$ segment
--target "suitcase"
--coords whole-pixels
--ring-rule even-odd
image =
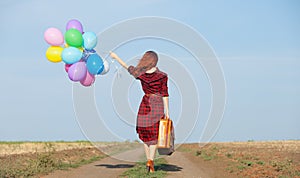
[[[175,151],[174,148],[174,142],[175,138],[174,131],[173,123],[171,119],[166,119],[162,118],[161,120],[160,118],[159,128],[158,139],[158,143],[157,147],[158,149],[158,153],[161,155],[170,155]]]

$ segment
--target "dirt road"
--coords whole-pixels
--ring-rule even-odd
[[[134,166],[136,160],[142,160],[144,153],[143,147],[137,149],[129,151],[124,152],[115,156],[119,159],[117,159],[110,157],[105,158],[99,161],[73,169],[66,171],[57,171],[51,174],[43,177],[46,178],[92,178],[107,177],[114,178],[119,176],[125,171],[130,168]],[[184,153],[176,151],[172,156],[167,156],[163,157],[168,161],[167,165],[162,168],[157,168],[163,170],[168,173],[168,178],[181,178],[185,177],[198,178],[210,178],[210,175],[206,174],[207,170],[192,160]],[[122,157],[126,161],[122,161]]]
[[[175,165],[178,167],[178,171],[172,171],[170,170],[169,169],[167,178],[183,178],[187,177],[192,178],[209,178],[211,177],[207,174],[205,172],[201,166],[196,164],[186,157],[187,156],[183,154],[185,153],[180,152],[176,151],[178,152],[174,152],[171,156],[165,157],[165,158],[169,164]]]

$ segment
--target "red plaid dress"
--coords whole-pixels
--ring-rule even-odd
[[[168,75],[163,72],[158,69],[154,72],[149,74],[145,73],[136,78],[141,81],[142,88],[145,94],[143,97],[138,111],[136,129],[140,139],[145,143],[149,145],[157,144],[159,124],[160,118],[164,116],[164,107],[162,97],[166,97],[169,96],[168,91],[167,80],[168,82]],[[128,69],[129,73],[132,74],[133,66],[130,66]]]

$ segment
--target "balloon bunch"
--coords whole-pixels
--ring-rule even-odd
[[[98,55],[94,49],[97,44],[97,35],[93,32],[83,32],[83,26],[77,19],[73,19],[67,22],[66,31],[64,35],[62,33],[59,29],[55,28],[49,28],[45,31],[44,36],[45,41],[50,45],[46,52],[46,56],[48,60],[55,63],[63,61],[65,64],[65,70],[68,74],[69,80],[76,82],[80,82],[84,86],[91,86],[95,81],[95,75],[102,75],[106,74],[109,70],[109,63]]]

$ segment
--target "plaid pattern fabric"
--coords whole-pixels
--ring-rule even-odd
[[[158,140],[158,134],[159,126],[159,122],[157,122],[151,126],[147,127],[138,127],[138,126],[136,127],[137,131],[138,134],[140,139],[149,146],[149,145],[153,145],[157,144]]]
[[[169,96],[168,91],[167,83],[168,79],[167,74],[162,72],[157,69],[156,71],[150,74],[145,73],[136,78],[141,81],[142,88],[145,94],[142,99],[138,112],[136,130],[139,135],[139,138],[145,143],[149,145],[156,144],[158,136],[159,122],[160,118],[164,116],[164,107],[162,97]],[[130,74],[133,66],[130,66],[128,70]]]

